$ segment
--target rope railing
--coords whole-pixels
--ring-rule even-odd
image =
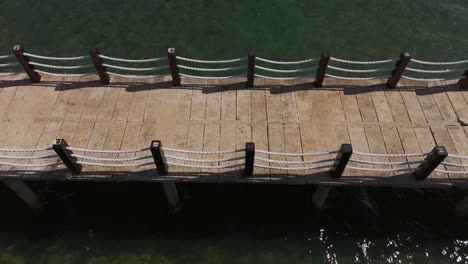
[[[260,61],[269,63],[273,64],[284,65],[292,65],[303,64],[311,62],[319,61],[321,59],[320,57],[308,59],[296,61],[280,61],[272,60],[260,57],[256,57],[257,60]]]
[[[158,78],[168,76],[168,74],[150,75],[132,75],[122,74],[111,72],[108,71],[107,73],[112,76],[123,77],[121,78],[138,79],[147,79]]]
[[[11,67],[17,66],[21,64],[15,62],[13,63],[8,63],[0,64],[0,68]]]
[[[126,67],[115,65],[103,63],[103,66],[110,68],[122,70],[135,71],[155,71],[169,68],[169,66],[150,67]]]
[[[431,152],[415,153],[396,154],[392,154],[376,153],[372,153],[356,151],[353,151],[353,154],[356,155],[366,156],[375,157],[388,157],[386,158],[393,157],[419,157],[431,155]]]
[[[36,152],[49,151],[54,149],[49,147],[47,148],[29,148],[25,149],[21,148],[0,148],[0,152]]]
[[[395,68],[387,68],[369,69],[361,70],[344,68],[328,65],[328,68],[335,70],[344,72],[359,73],[365,73],[384,72],[389,72],[393,70]]]
[[[99,57],[104,59],[108,59],[108,60],[120,62],[135,63],[139,63],[154,62],[163,61],[167,60],[167,57],[152,58],[144,59],[130,59],[114,57],[99,54]]]
[[[230,79],[234,78],[245,77],[245,75],[237,75],[223,76],[219,77],[211,76],[200,76],[192,75],[188,74],[180,73],[180,77],[181,76],[189,78],[197,79],[212,80],[221,80]]]
[[[171,166],[179,167],[195,169],[227,169],[236,168],[244,166],[243,164],[237,164],[220,166],[216,165],[195,165],[185,164],[173,162],[167,162],[168,165],[173,165]]]
[[[287,161],[268,159],[259,157],[255,157],[255,160],[257,160],[271,163],[282,164],[286,164],[284,165],[291,164],[297,164],[302,165],[309,164],[320,163],[331,162],[335,160],[336,159],[330,159],[316,160],[298,161]]]
[[[122,154],[137,153],[147,151],[150,149],[148,148],[144,148],[132,150],[99,150],[82,148],[68,147],[67,146],[67,150],[78,151],[93,153],[97,153],[114,154]]]
[[[437,169],[433,171],[441,173],[453,174],[457,174],[462,175],[467,174],[468,176],[468,171],[451,171],[445,170]]]
[[[325,74],[325,76],[336,79],[345,80],[350,80],[363,81],[370,80],[383,79],[387,79],[391,77],[391,75],[380,76],[366,77],[351,77],[341,76],[329,74]]]
[[[395,62],[398,60],[396,59],[386,59],[382,60],[366,61],[361,61],[347,60],[334,57],[330,57],[330,60],[333,61],[348,64],[356,64],[365,65],[382,64]]]
[[[247,58],[239,58],[223,60],[204,60],[189,58],[185,57],[177,56],[177,59],[184,61],[195,63],[215,64],[231,63],[235,62],[239,62],[247,60]]]
[[[415,164],[419,164],[423,161],[413,161],[395,162],[384,162],[360,160],[354,159],[350,159],[349,161],[362,164],[375,165],[391,165],[389,166],[398,165],[408,165]]]
[[[179,68],[186,69],[194,71],[203,71],[210,72],[227,71],[231,71],[248,68],[245,66],[230,67],[224,68],[206,68],[194,67],[183,65],[178,65]]]
[[[182,153],[187,154],[191,154],[208,155],[212,155],[227,154],[243,152],[246,150],[244,149],[232,149],[228,150],[210,151],[198,151],[181,149],[171,148],[163,147],[165,148],[161,148],[165,151]]]
[[[96,74],[95,72],[83,73],[57,73],[40,70],[35,69],[34,72],[39,73],[41,73],[47,75],[61,77],[80,77],[92,75]]]
[[[42,161],[46,160],[55,159],[59,157],[55,154],[51,155],[27,156],[0,155],[0,160],[8,160],[29,161],[27,162],[34,161]],[[42,163],[24,163],[8,162],[0,161],[0,165],[5,166],[18,167],[33,168],[48,167],[57,166],[63,164],[62,162]],[[42,148],[20,149],[9,149],[1,148],[0,152],[13,153],[39,153],[49,151],[53,148]]]
[[[198,159],[188,158],[170,155],[166,155],[164,156],[168,159],[172,159],[189,162],[209,163],[226,162],[240,160],[245,158],[243,157],[224,158],[222,159]]]
[[[53,65],[40,63],[34,62],[30,62],[28,63],[35,66],[46,67],[44,68],[62,69],[78,69],[89,68],[93,67],[93,64],[80,65],[72,66],[71,66]]]
[[[304,72],[313,71],[317,69],[319,67],[315,67],[296,69],[286,69],[288,70],[282,69],[274,69],[261,66],[257,65],[255,65],[255,69],[256,68],[267,71],[271,72],[282,73],[293,73]]]
[[[464,64],[468,64],[468,60],[453,61],[445,62],[440,62],[426,61],[414,59],[411,60],[411,61],[418,64],[431,65],[439,66],[442,65],[453,65]]]
[[[338,151],[326,151],[322,152],[306,153],[292,153],[278,152],[274,152],[257,149],[256,152],[259,153],[271,155],[276,156],[289,156],[293,157],[302,156],[321,156],[325,155],[334,154],[338,153]]]
[[[56,57],[40,55],[24,52],[23,54],[26,56],[30,57],[35,58],[46,60],[66,61],[81,60],[85,59],[89,59],[89,56],[84,56],[66,57]]]
[[[216,77],[217,73],[224,72],[234,72],[246,69],[248,67],[245,65],[237,65],[230,67],[224,67],[212,68],[200,67],[178,64],[177,66],[177,74],[184,77],[188,78],[206,80],[223,80],[241,77],[245,78],[246,74],[233,74],[229,75],[217,76]],[[247,58],[238,58],[223,60],[204,60],[188,58],[187,57],[175,56],[176,59],[187,62],[191,63],[206,64],[225,64],[238,62],[245,61]],[[192,72],[204,72],[209,73],[206,75],[201,75],[190,73]],[[178,69],[187,70],[179,73]]]
[[[87,165],[101,167],[108,167],[121,168],[136,167],[140,167],[145,166],[154,165],[154,162],[139,163],[123,164],[117,164],[99,163],[93,162],[77,161],[77,163],[83,165]]]
[[[48,163],[39,164],[27,163],[16,163],[0,162],[0,165],[6,166],[19,167],[29,167],[33,168],[42,167],[47,167],[58,166],[63,164],[62,162]]]
[[[379,172],[408,172],[415,171],[418,169],[414,168],[374,168],[369,168],[350,166],[345,167],[348,169],[360,171]]]
[[[12,54],[8,54],[6,55],[0,55],[0,60],[3,59],[11,58],[15,56]]]
[[[332,165],[322,166],[301,167],[283,167],[271,166],[254,163],[254,167],[256,167],[266,169],[274,170],[291,171],[313,170],[324,169],[328,168],[332,168]]]
[[[426,82],[432,82],[443,81],[458,80],[464,77],[458,77],[440,78],[417,78],[404,75],[402,75],[402,78],[415,81]]]

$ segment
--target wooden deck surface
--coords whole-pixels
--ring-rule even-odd
[[[468,121],[468,91],[459,89],[453,82],[418,83],[402,80],[398,89],[387,90],[380,81],[362,81],[356,82],[326,79],[324,88],[312,88],[311,80],[281,82],[257,79],[255,88],[245,88],[245,78],[226,81],[209,81],[184,79],[182,87],[173,87],[169,79],[153,79],[136,83],[113,77],[110,85],[101,85],[94,76],[69,79],[44,77],[41,83],[33,84],[23,75],[0,77],[0,148],[30,148],[51,146],[55,138],[64,138],[74,147],[115,150],[149,147],[150,141],[156,139],[162,140],[163,146],[193,150],[224,150],[245,147],[245,142],[254,141],[258,149],[282,152],[312,152],[337,150],[342,143],[352,143],[354,150],[375,153],[406,153],[429,152],[436,144],[445,146],[450,153],[468,155],[468,126],[462,126],[458,120]],[[136,169],[106,169],[87,166],[82,174],[71,180],[158,180],[311,184],[342,184],[414,187],[468,188],[468,175],[433,173],[425,182],[416,182],[410,174],[385,172],[381,173],[346,170],[341,180],[332,180],[327,173],[316,172],[309,174],[301,171],[292,173],[255,168],[253,178],[243,178],[241,171],[234,171],[187,169],[171,168],[171,175],[159,177],[153,165]],[[43,171],[39,169],[20,171],[1,165],[1,177],[22,177],[26,179],[65,179],[66,170],[54,168]],[[406,158],[361,157],[373,161],[406,161]],[[191,154],[190,158],[215,158],[232,157],[240,153],[206,157]],[[134,154],[102,154],[101,157],[127,157]],[[449,158],[445,161],[466,164],[468,161]],[[287,157],[286,160],[297,160],[299,157]],[[449,168],[454,171],[465,168]],[[260,157],[269,158],[262,154],[256,154]],[[317,157],[305,157],[313,160]]]

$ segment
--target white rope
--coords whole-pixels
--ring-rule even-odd
[[[305,68],[299,69],[293,69],[287,70],[279,69],[275,69],[264,67],[257,65],[255,65],[255,69],[256,68],[263,70],[272,72],[285,73],[292,73],[303,72],[316,70],[318,67]]]
[[[346,169],[356,170],[363,171],[381,172],[392,172],[409,171],[414,171],[418,169],[414,168],[406,168],[390,169],[372,168],[366,168],[350,166],[346,166]]]
[[[418,64],[435,65],[448,65],[463,64],[468,63],[468,60],[457,61],[447,62],[436,62],[424,61],[415,59],[411,59],[411,62],[420,63]]]
[[[0,159],[6,159],[23,160],[33,160],[46,159],[57,158],[57,155],[47,155],[45,156],[0,156]]]
[[[397,162],[381,162],[369,161],[361,160],[352,159],[348,160],[350,161],[363,164],[378,165],[404,165],[415,164],[419,164],[423,162],[421,161],[415,161]]]
[[[378,157],[412,157],[427,156],[432,154],[431,152],[421,153],[402,154],[380,154],[361,152],[357,151],[353,151],[353,154],[365,156]]]
[[[62,162],[53,163],[37,164],[24,164],[14,163],[0,162],[0,165],[8,166],[21,167],[44,167],[55,166],[63,164]]]
[[[103,66],[110,68],[118,69],[122,70],[135,71],[151,71],[155,70],[168,69],[169,67],[169,66],[151,67],[142,68],[134,67],[126,67],[109,64],[103,64]]]
[[[468,156],[462,155],[452,154],[448,154],[448,157],[451,157],[464,159],[468,159]]]
[[[444,162],[440,163],[447,166],[458,167],[468,168],[468,164],[458,164],[446,162]]]
[[[112,57],[99,54],[100,59],[101,58],[110,60],[115,61],[123,62],[136,63],[153,62],[167,60],[167,57],[154,58],[144,59],[128,59]]]
[[[378,64],[388,63],[397,61],[397,59],[375,60],[377,61],[356,61],[340,59],[335,57],[330,57],[330,60],[344,63],[353,64],[361,64],[365,65]]]
[[[30,57],[42,59],[47,60],[56,60],[63,61],[76,60],[80,60],[84,59],[89,58],[88,56],[84,56],[68,57],[55,57],[45,56],[34,54],[24,52],[23,54]]]
[[[458,80],[462,78],[462,76],[458,77],[446,78],[416,78],[403,75],[402,74],[402,78],[415,81],[429,82],[434,81],[439,81],[454,80]]]
[[[53,65],[45,64],[34,62],[29,62],[29,64],[42,67],[57,69],[78,69],[89,68],[94,66],[93,64],[81,65],[73,66],[69,66]]]
[[[258,164],[254,164],[254,167],[257,167],[267,169],[281,170],[286,171],[290,170],[293,171],[308,170],[321,169],[326,168],[330,168],[334,166],[329,165],[325,166],[321,166],[303,167],[280,167],[270,166]]]
[[[321,59],[320,57],[308,59],[297,61],[279,61],[271,60],[259,57],[256,57],[256,61],[257,60],[265,62],[274,64],[287,65],[302,64],[310,62],[318,61]]]
[[[165,151],[182,153],[189,154],[215,155],[216,154],[227,154],[234,153],[243,152],[246,150],[244,149],[234,149],[230,150],[212,151],[197,151],[178,149],[173,148],[169,148],[163,147],[165,148],[161,148]]]
[[[387,79],[391,77],[392,76],[385,76],[367,77],[346,77],[334,75],[329,74],[325,74],[325,76],[337,79],[346,80],[368,80],[383,79]]]
[[[92,75],[97,74],[93,72],[80,74],[60,73],[55,73],[39,70],[35,69],[34,71],[38,73],[40,73],[53,76],[64,77],[79,77]]]
[[[433,171],[441,173],[456,174],[468,174],[468,171],[453,171],[441,170],[437,169]]]
[[[4,59],[14,57],[14,55],[10,54],[6,54],[8,55],[4,55],[0,56],[0,59]]]
[[[223,63],[227,63],[238,62],[246,60],[246,58],[239,58],[224,60],[204,60],[194,59],[178,56],[177,55],[177,59],[184,61],[199,63],[216,64]]]
[[[303,76],[291,77],[274,77],[257,74],[254,74],[255,77],[258,77],[266,79],[275,80],[293,80],[305,78],[313,78],[316,76],[310,75]]]
[[[164,156],[168,159],[172,159],[190,162],[210,163],[213,162],[225,162],[239,160],[246,158],[244,157],[239,157],[220,159],[194,159],[181,157],[177,156],[170,155],[166,155]]]
[[[142,152],[150,150],[148,149],[150,148],[146,148],[131,150],[98,150],[79,148],[71,147],[67,147],[68,150],[76,151],[80,151],[92,153],[97,153],[120,154],[124,154]]]
[[[338,153],[338,151],[328,151],[324,152],[306,153],[289,153],[277,152],[273,152],[257,149],[256,148],[255,152],[260,153],[278,156],[319,156],[323,155],[334,154]]]
[[[406,70],[413,72],[424,73],[443,73],[460,72],[464,72],[468,69],[454,69],[436,70],[428,70],[418,69],[414,68],[406,67]]]
[[[20,74],[24,73],[22,72],[7,72],[5,73],[0,73],[0,76],[6,76]]]
[[[150,165],[154,165],[154,162],[143,163],[125,164],[113,164],[95,163],[91,162],[77,161],[78,164],[87,165],[97,166],[102,167],[114,167],[118,168],[127,167],[137,167]]]
[[[0,64],[0,68],[7,67],[11,67],[19,65],[19,63],[15,62],[14,63],[10,63]]]
[[[73,154],[70,156],[87,160],[102,161],[118,161],[116,162],[125,161],[134,161],[141,160],[145,159],[152,158],[152,156],[136,157],[128,158],[107,158],[93,157],[81,155]]]
[[[41,148],[25,149],[10,149],[0,148],[0,152],[33,152],[48,151],[53,149],[49,147],[47,148]]]
[[[219,77],[203,76],[198,76],[186,74],[180,73],[180,75],[184,77],[197,79],[214,80],[223,80],[232,78],[245,77],[245,75],[226,76]]]
[[[107,75],[108,74],[112,76],[116,76],[124,78],[137,79],[143,79],[156,78],[163,77],[167,76],[167,74],[153,75],[130,75],[120,74],[112,72],[107,71]]]
[[[202,68],[194,67],[183,65],[178,65],[179,68],[191,70],[196,71],[230,71],[242,69],[248,68],[245,66],[232,67],[224,68]]]
[[[187,168],[202,169],[226,169],[240,167],[245,166],[242,164],[238,164],[221,166],[217,166],[199,165],[195,165],[183,164],[172,162],[167,162],[168,165],[174,166]]]
[[[306,161],[284,161],[268,159],[259,157],[255,157],[255,160],[257,160],[271,163],[284,164],[308,164],[321,163],[335,161],[335,159],[314,160]]]
[[[337,67],[330,65],[328,65],[328,68],[335,70],[344,72],[361,73],[367,73],[380,72],[391,71],[395,68],[388,68],[370,69],[360,70],[343,68]]]

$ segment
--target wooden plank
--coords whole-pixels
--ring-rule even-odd
[[[97,120],[100,121],[111,120],[113,116],[116,105],[119,95],[120,91],[118,87],[110,85],[106,87],[104,95],[99,107],[97,115]]]
[[[220,145],[220,128],[221,130],[220,124],[206,124],[205,126],[203,139],[203,151],[219,151]],[[208,169],[202,171],[206,173],[206,175],[203,175],[201,180],[211,182],[218,182],[218,169]],[[219,159],[220,155],[218,154],[213,155],[209,154],[207,155],[202,155],[202,159]],[[203,165],[212,166],[223,166],[226,164],[223,162],[211,162],[209,163],[203,163]]]
[[[146,151],[142,152],[135,153],[135,157],[142,159],[138,160],[134,163],[151,163],[150,165],[135,167],[133,171],[129,176],[130,180],[134,181],[151,179],[157,175],[157,171],[150,151]],[[141,127],[137,145],[137,149],[141,149],[150,147],[151,141],[156,139],[157,130],[158,126],[156,122],[143,122]]]
[[[236,90],[233,90],[228,87],[224,86],[222,87],[221,98],[221,120],[236,120]]]
[[[145,84],[132,85],[132,87],[129,87],[129,90],[132,91],[133,95],[132,101],[129,109],[127,110],[129,111],[128,116],[128,121],[143,121],[145,116],[146,111],[146,107],[148,103],[148,99],[150,90],[150,84],[148,83],[143,83]]]
[[[123,121],[116,121],[118,122],[113,122],[109,124],[109,128],[108,131],[103,147],[103,149],[108,150],[120,150],[121,148],[123,138],[126,126],[127,123]],[[115,153],[104,153],[100,156],[103,158],[118,158],[119,154]],[[114,172],[118,174],[118,173],[120,169],[118,167],[117,169],[113,168],[108,168],[109,174],[111,174],[112,173],[112,177],[114,177],[113,171]]]
[[[344,93],[343,89],[340,84],[340,82],[336,82],[336,84],[332,85],[327,91],[326,96],[327,94],[327,102],[329,111],[331,116],[333,120],[340,122],[342,122],[346,120],[346,116],[344,111],[343,104],[341,99],[344,95]]]
[[[376,122],[378,122],[378,120],[374,105],[370,93],[371,93],[373,88],[368,86],[362,86],[362,85],[366,84],[361,82],[355,81],[351,82],[355,86],[354,91],[358,103],[359,109],[361,116],[363,122],[371,123]]]
[[[340,94],[345,115],[347,121],[358,122],[362,122],[361,114],[359,108],[357,100],[355,95],[354,88],[350,87],[346,87],[344,85],[343,89],[343,92]],[[342,85],[342,82],[339,83]]]
[[[81,118],[81,120],[84,120],[95,121],[97,118],[98,111],[104,96],[106,90],[106,86],[97,86],[95,87],[89,89],[91,89],[88,96]]]
[[[66,117],[66,119],[74,120],[75,119],[80,119],[82,115],[91,89],[94,89],[83,85],[93,77],[91,76],[84,76],[80,78],[80,82],[76,84],[76,87],[70,87],[68,91],[71,95],[71,100],[69,101],[69,105]]]
[[[382,84],[380,80],[371,80],[366,82],[368,86],[372,87],[370,94],[373,102],[373,106],[375,107],[375,111],[377,115],[379,122],[388,123],[393,123],[394,121],[388,100],[387,99],[386,94],[382,87]]]
[[[280,93],[282,108],[281,106],[283,121],[286,122],[297,122],[298,120],[297,106],[294,94],[292,91],[286,91],[286,88],[284,88],[283,87],[281,95]]]
[[[191,109],[190,120],[200,121],[205,120],[206,108],[206,96],[203,92],[202,89],[194,88],[193,87],[192,94],[192,98]]]
[[[96,122],[93,129],[86,148],[89,149],[96,149],[98,150],[102,149],[106,138],[109,127],[109,122]],[[97,179],[101,177],[108,178],[112,177],[112,172],[106,167],[92,166],[86,165],[84,166],[81,175],[90,177],[94,179]],[[88,156],[101,157],[101,154],[97,153],[85,152],[84,155]],[[100,161],[96,163],[101,163]]]
[[[274,152],[285,152],[284,133],[283,128],[283,124],[271,124],[271,122],[268,126],[268,131],[269,151]],[[283,170],[270,169],[270,178],[272,182],[277,183],[287,183],[287,178],[288,172]],[[269,159],[272,159],[281,161],[285,161],[287,159],[283,156],[269,155]],[[282,167],[277,164],[272,163],[271,166]]]
[[[203,150],[203,146],[204,124],[190,124],[189,127],[187,142],[187,150],[199,151]],[[185,173],[190,173],[196,175],[198,175],[198,177],[191,179],[194,181],[200,181],[200,175],[201,169],[193,168],[186,168],[184,169]],[[189,158],[197,159],[201,159],[203,155],[199,154],[188,154]],[[190,164],[197,165],[199,164],[198,163],[192,163]]]
[[[271,91],[266,93],[266,98],[267,112],[267,116],[268,122],[282,122],[283,120],[281,96],[280,94],[272,94]]]
[[[436,82],[438,83],[432,83],[428,88],[431,93],[439,111],[443,119],[443,120],[450,121],[457,121],[457,116],[449,99],[442,86],[440,82]]]
[[[238,149],[245,149],[245,146],[247,142],[251,142],[252,140],[252,129],[250,124],[237,124],[236,127],[236,136],[235,141],[236,143],[235,148]],[[234,156],[241,159],[236,160],[235,164],[238,164],[242,166],[240,166],[234,170],[232,176],[233,174],[234,179],[237,181],[244,179],[244,169],[245,159],[242,157],[245,157],[245,151],[242,152],[237,152]]]
[[[15,81],[10,79],[6,79],[6,83],[3,83],[3,87],[1,88],[0,101],[0,116],[3,116],[8,109],[11,101],[14,98],[17,91],[17,86],[13,84],[17,83]]]
[[[466,110],[468,106],[468,104],[462,95],[459,88],[455,85],[449,85],[445,87],[445,91],[447,95],[456,114],[460,120],[468,120],[468,111]]]
[[[328,110],[328,105],[327,100],[326,91],[325,91],[321,89],[312,89],[309,91],[310,97],[310,102],[312,106],[312,120],[318,122],[323,122],[324,120],[328,120],[332,119]]]
[[[408,114],[412,123],[426,123],[426,118],[420,104],[415,92],[414,89],[405,89],[400,91],[402,97]]]
[[[379,126],[375,125],[367,125],[364,127],[369,147],[370,152],[376,154],[383,154],[387,153],[387,151],[383,137]],[[378,182],[380,183],[381,178],[385,177],[387,180],[390,176],[394,175],[390,172],[376,172],[375,174]],[[390,162],[389,158],[385,157],[372,157],[372,161],[377,162]],[[374,165],[373,167],[377,169],[389,169],[393,166],[384,165]],[[359,166],[370,167],[363,164],[358,164]],[[359,159],[361,158],[359,155]]]
[[[263,122],[267,120],[266,96],[266,91],[261,89],[251,90],[251,104],[252,114],[251,118],[253,123],[259,122]]]
[[[236,148],[236,125],[233,123],[221,123],[220,144],[220,150],[231,150]],[[230,182],[236,180],[236,173],[231,170],[233,169],[222,169],[218,178],[218,182]],[[232,153],[227,154],[221,154],[220,157],[221,159],[232,158],[236,157],[236,155]],[[236,164],[235,160],[230,162],[226,162],[225,165],[232,165]]]
[[[411,121],[407,110],[405,106],[405,103],[400,92],[400,90],[396,89],[387,89],[386,88],[385,93],[393,118],[396,123],[411,123]]]
[[[207,90],[212,91],[206,94],[206,110],[205,119],[211,121],[219,121],[221,118],[221,86],[213,84],[213,81],[208,80],[208,86]]]
[[[415,87],[417,96],[425,116],[428,123],[437,123],[442,121],[442,117],[439,111],[432,95],[432,92],[426,87],[428,86],[419,87],[413,82],[412,84],[414,88]]]
[[[348,130],[352,146],[355,151],[365,152],[369,153],[370,152],[365,131],[363,126],[355,125],[352,126],[348,126]],[[375,173],[366,171],[357,171],[349,169],[345,169],[346,178],[358,181],[363,184],[374,185],[378,183],[376,179]],[[367,156],[360,156],[359,159],[363,160],[372,161],[372,158]],[[356,164],[352,162],[348,164],[356,167],[364,167],[359,164]],[[372,164],[371,166],[367,166],[372,169]]]
[[[457,126],[448,126],[447,128],[455,148],[457,152],[457,154],[461,155],[468,156],[468,137],[465,133],[463,127]],[[461,164],[468,165],[468,159],[460,159],[458,164]],[[446,166],[447,170],[451,170],[455,167],[451,166]],[[468,180],[468,172],[467,173],[463,179]],[[465,181],[463,185],[465,186],[468,185],[468,181]],[[468,171],[468,167],[463,169],[466,171]],[[460,171],[462,170],[461,168]]]
[[[299,90],[295,92],[295,93],[297,109],[298,119],[303,122],[306,121],[312,121],[313,109],[310,98],[311,91],[307,90]]]
[[[120,148],[122,150],[132,150],[137,149],[139,138],[140,133],[142,126],[142,122],[127,122],[126,125],[125,130]],[[133,168],[119,168],[116,174],[117,168],[112,175],[115,180],[126,180],[130,174]],[[135,153],[120,153],[117,158],[131,158],[135,157]]]
[[[179,149],[187,149],[187,141],[189,128],[188,124],[177,124],[175,131],[174,141],[172,143],[169,147]],[[168,165],[169,169],[169,175],[175,178],[180,178],[184,177],[185,179],[184,172],[184,168],[182,167],[174,166],[172,165]],[[181,153],[174,153],[167,151],[166,150],[166,155],[168,154],[181,157],[188,157],[188,155]],[[177,160],[173,160],[168,158],[167,161],[169,162],[173,162],[181,164],[185,164],[185,162]],[[189,178],[191,177],[186,177]]]
[[[299,124],[284,124],[285,145],[285,149],[287,153],[303,153],[302,148],[300,133]],[[288,180],[287,178],[289,184],[306,184],[306,178],[304,169],[299,171],[290,171],[288,174]],[[303,161],[303,158],[299,156],[287,156],[286,159],[288,161]],[[286,166],[288,167],[295,168],[300,167],[304,167],[304,165],[299,165],[291,164]],[[309,165],[309,164],[305,166],[316,166],[314,165]]]
[[[413,128],[407,127],[398,127],[397,129],[404,151],[404,153],[421,153],[423,152],[420,147],[418,141],[416,134]],[[406,157],[407,161],[412,162],[420,162],[425,159],[423,158],[425,157]],[[414,181],[414,185],[421,187],[426,186],[426,182],[422,182]],[[416,169],[419,165],[419,163],[415,163],[417,164],[410,164],[409,167],[412,168]]]
[[[255,144],[256,149],[263,150],[269,150],[268,141],[268,131],[266,123],[258,123],[252,125],[252,137]],[[269,170],[267,169],[255,167],[252,180],[255,181],[266,182],[270,182]],[[266,159],[268,158],[268,154],[258,153],[254,154],[258,157]],[[260,164],[266,166],[271,165],[267,162],[261,161],[256,160],[255,163]]]
[[[128,120],[129,109],[130,109],[132,103],[134,92],[134,86],[130,85],[124,85],[123,87],[119,88],[119,93],[118,97],[113,114],[112,119],[113,120],[121,121],[125,121]]]
[[[236,119],[239,120],[246,122],[251,122],[252,116],[252,97],[251,92],[250,90],[243,87],[242,88],[237,86],[236,107]]]

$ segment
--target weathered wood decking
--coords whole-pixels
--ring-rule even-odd
[[[355,82],[326,79],[323,88],[312,88],[311,80],[281,82],[257,79],[254,88],[245,88],[245,78],[226,81],[208,81],[184,79],[182,87],[173,87],[169,79],[154,79],[136,83],[124,79],[112,78],[110,85],[100,85],[96,76],[69,79],[44,77],[41,83],[33,84],[23,75],[0,77],[0,148],[50,147],[55,138],[64,138],[74,147],[115,150],[148,147],[151,140],[160,139],[164,146],[193,150],[222,150],[245,147],[245,142],[254,141],[258,149],[282,152],[312,152],[337,150],[342,143],[352,143],[355,150],[376,153],[405,153],[428,152],[437,144],[445,146],[450,153],[468,155],[468,126],[462,126],[458,120],[468,120],[468,91],[459,89],[454,82],[417,83],[402,80],[399,89],[386,89],[380,81],[365,81]],[[230,172],[172,168],[170,176],[158,176],[153,165],[136,169],[106,169],[87,166],[79,177],[65,178],[66,169],[36,169],[20,171],[0,165],[1,177],[21,177],[25,179],[96,180],[156,180],[283,183],[300,184],[345,184],[414,187],[468,187],[468,175],[433,173],[425,182],[415,182],[411,174],[404,174],[346,171],[340,180],[332,180],[327,173],[288,172],[255,168],[253,178],[243,178],[241,171]],[[389,161],[386,157],[361,157],[373,161]],[[467,164],[468,160],[456,160],[448,157],[447,162]],[[189,155],[193,158],[219,158],[211,156]],[[220,159],[243,154],[218,155]],[[391,161],[406,161],[406,158],[390,158]],[[114,154],[104,154],[100,157],[118,157]],[[288,161],[302,158],[287,157]],[[454,171],[465,168],[449,168]],[[256,154],[267,159],[266,155]],[[129,155],[119,154],[123,158]]]

